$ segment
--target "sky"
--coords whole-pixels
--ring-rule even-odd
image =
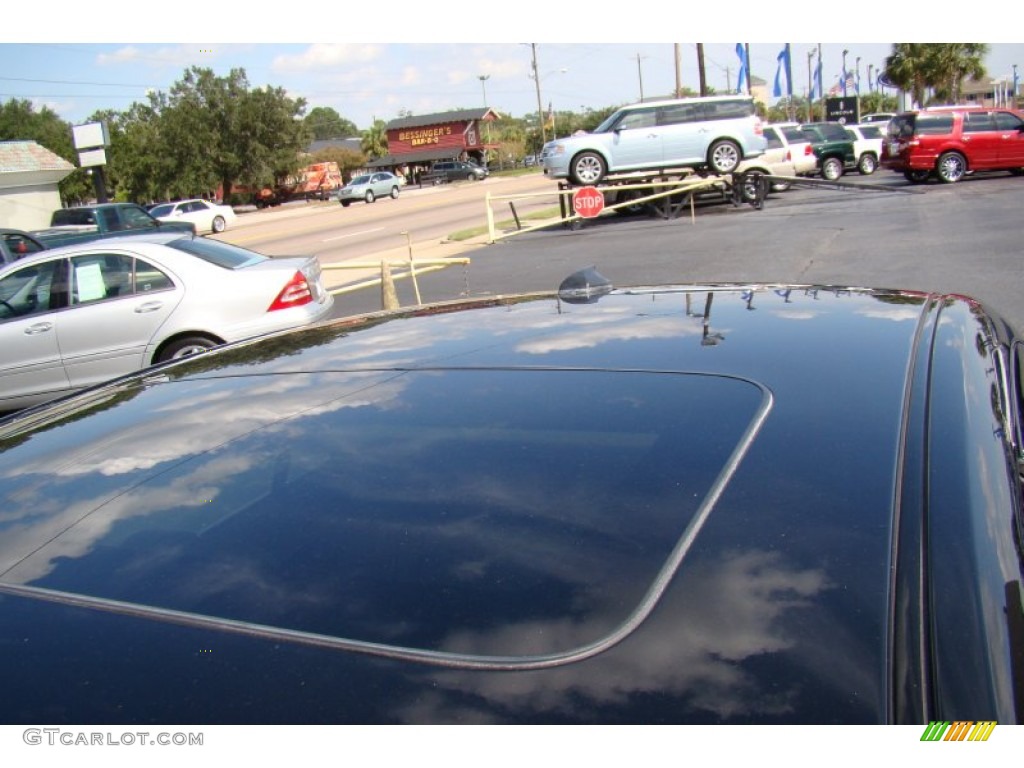
[[[449,3],[375,5],[371,22],[361,23],[358,6],[306,0],[298,17],[276,6],[267,13],[255,5],[221,4],[236,10],[204,5],[201,17],[143,16],[138,5],[108,0],[100,17],[139,20],[139,26],[105,27],[93,20],[81,22],[73,14],[86,6],[56,0],[36,10],[7,8],[0,36],[0,101],[29,98],[37,108],[46,105],[70,123],[84,123],[96,109],[125,110],[152,90],[166,91],[191,66],[207,67],[224,76],[233,68],[244,68],[251,87],[278,86],[314,107],[330,107],[363,130],[376,119],[391,120],[403,113],[421,114],[485,106],[518,118],[537,111],[537,88],[531,74],[535,50],[543,109],[586,111],[669,95],[675,91],[677,44],[682,86],[698,88],[696,43],[675,41],[695,38],[699,29],[713,29],[721,42],[704,43],[708,83],[720,92],[735,87],[739,70],[736,42],[749,43],[752,74],[773,84],[779,55],[790,40],[795,95],[807,93],[808,53],[816,50],[821,36],[812,28],[769,23],[761,17],[766,4],[731,3],[729,14],[719,14],[720,5],[705,4],[704,10],[654,10],[620,19],[605,6],[520,0],[512,6]],[[898,35],[900,20],[887,10],[887,25],[852,23],[831,27],[822,46],[825,89],[838,79],[845,49],[850,72],[859,64],[862,87],[867,88],[869,64],[877,74],[892,46],[877,39]],[[1014,63],[1024,80],[1024,43],[989,41],[988,74],[1012,79]],[[904,41],[941,41],[908,17]],[[580,38],[583,31],[604,32],[598,43]],[[215,29],[217,43],[197,37]],[[878,31],[860,42],[866,28]],[[849,31],[849,41],[834,35]],[[25,31],[10,40],[12,30]]]

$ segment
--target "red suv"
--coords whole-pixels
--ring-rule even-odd
[[[935,107],[924,110],[899,114],[890,121],[884,148],[882,164],[889,169],[900,172],[912,183],[924,183],[932,174],[945,183],[957,182],[967,173],[975,171],[1006,170],[1018,175],[1024,172],[1024,113],[1012,109],[962,106],[958,107]]]

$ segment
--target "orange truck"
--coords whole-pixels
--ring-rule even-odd
[[[257,207],[275,206],[288,201],[300,199],[315,199],[326,200],[332,192],[345,185],[340,168],[336,162],[324,162],[309,165],[289,177],[280,185],[253,190],[242,185],[233,185],[232,194],[249,195]]]

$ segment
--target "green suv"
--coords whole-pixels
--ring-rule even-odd
[[[842,176],[846,168],[853,168],[858,165],[853,141],[842,124],[833,122],[803,123],[800,129],[811,143],[814,153],[818,160],[818,166],[821,176],[827,180],[837,180]]]

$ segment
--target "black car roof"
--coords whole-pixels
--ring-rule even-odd
[[[701,711],[770,719],[779,703],[768,693],[785,680],[784,715],[800,723],[886,721],[891,691],[886,687],[900,426],[907,400],[909,363],[922,323],[939,307],[969,340],[978,329],[973,302],[907,293],[805,287],[615,291],[593,303],[565,303],[552,295],[358,318],[227,348],[92,391],[77,400],[94,413],[86,419],[69,409],[43,419],[32,432],[0,426],[0,475],[6,479],[9,503],[0,522],[0,592],[130,615],[136,619],[410,663],[428,673],[557,669],[573,680],[575,666],[598,658],[606,674],[617,658],[631,673],[615,685],[644,680],[670,635],[675,674],[658,683],[683,694],[677,705],[699,720]],[[727,676],[715,682],[693,675],[702,668],[712,679],[743,665],[743,705]]]

